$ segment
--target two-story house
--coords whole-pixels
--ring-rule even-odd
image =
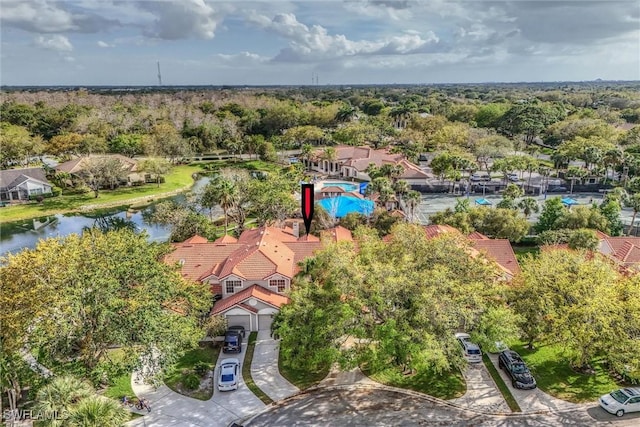
[[[211,242],[200,236],[195,236],[181,243],[174,244],[175,250],[165,258],[165,263],[180,263],[183,276],[192,280],[208,284],[213,294],[220,297],[213,307],[212,314],[226,317],[230,325],[242,325],[247,330],[270,330],[273,316],[290,299],[285,295],[290,288],[292,279],[299,270],[298,263],[323,247],[321,240],[313,235],[298,237],[297,227],[290,228],[263,227],[244,231],[238,240],[228,235]],[[343,227],[337,227],[325,232],[324,241],[352,241],[351,232]]]

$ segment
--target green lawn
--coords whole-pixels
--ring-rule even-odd
[[[277,172],[287,167],[281,164],[259,160],[224,159],[226,160],[218,160],[198,162],[193,164],[201,165],[205,169],[219,170],[224,168],[239,169],[245,169],[250,171],[254,171]]]
[[[242,376],[245,383],[250,390],[254,394],[264,403],[268,405],[274,401],[258,387],[253,380],[251,374],[251,365],[257,337],[257,332],[250,332],[245,355],[242,367]]]
[[[397,368],[392,367],[375,373],[363,371],[367,375],[373,380],[383,384],[395,387],[407,389],[419,392],[443,399],[452,399],[462,396],[466,391],[466,385],[463,377],[460,372],[450,372],[439,374],[427,371],[419,372],[413,375],[405,375]]]
[[[92,192],[84,194],[66,195],[46,199],[41,203],[35,203],[11,206],[0,208],[0,223],[8,222],[82,210],[82,207],[101,208],[112,206],[120,206],[152,201],[154,196],[163,197],[188,189],[194,182],[192,177],[194,173],[202,171],[201,167],[194,165],[175,166],[165,178],[165,182],[158,187],[157,184],[147,184],[137,187],[124,187],[111,191],[106,190],[99,193],[99,197],[95,198]]]
[[[483,362],[488,370],[490,374],[511,410],[513,412],[521,412],[521,409],[512,394],[510,390],[503,380],[493,363],[491,361],[487,354],[483,352]]]
[[[125,396],[131,398],[135,396],[131,386],[131,373],[127,373],[122,375],[111,380],[112,384],[107,387],[102,395],[118,400]]]
[[[544,391],[558,398],[572,402],[578,403],[594,401],[600,396],[621,387],[608,373],[602,362],[596,359],[592,362],[595,372],[594,376],[577,373],[572,369],[562,355],[562,344],[541,345],[532,351],[527,349],[525,343],[520,343],[511,347],[520,354],[526,362],[536,379],[539,388]]]
[[[164,379],[165,384],[174,391],[184,394],[181,387],[181,381],[183,377],[183,372],[191,371],[198,362],[206,362],[212,370],[215,365],[219,352],[219,347],[205,347],[193,349],[185,353],[174,365],[170,367]],[[189,394],[190,397],[196,398],[202,400],[208,400],[212,394],[212,390],[208,393],[194,392]]]
[[[306,389],[322,381],[329,373],[329,366],[324,367],[317,371],[310,371],[301,369],[297,369],[284,363],[281,354],[279,356],[279,368],[280,374],[292,384],[302,390]]]

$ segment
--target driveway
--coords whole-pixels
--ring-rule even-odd
[[[299,389],[286,380],[280,373],[278,367],[279,341],[271,338],[270,331],[264,330],[258,332],[251,368],[251,375],[256,385],[274,401],[278,401],[298,393]]]
[[[542,411],[555,411],[578,410],[583,410],[592,405],[589,404],[576,404],[556,398],[542,391],[538,388],[531,390],[526,390],[518,389],[512,386],[511,379],[503,369],[499,369],[498,364],[498,354],[489,354],[489,357],[517,402],[523,413]]]
[[[194,427],[199,426],[206,427],[225,427],[234,421],[260,411],[266,407],[246,386],[241,375],[238,390],[227,392],[219,392],[215,386],[213,397],[207,401],[203,401],[187,397],[173,391],[163,384],[155,391],[151,385],[135,383],[135,375],[132,375],[132,386],[136,396],[146,398],[150,400],[152,411],[145,416],[129,422],[127,426],[180,427]],[[243,363],[246,350],[246,341],[242,346],[242,352],[238,354],[225,354],[220,352],[213,378],[217,378],[220,361],[225,358],[236,357]]]
[[[462,407],[476,409],[491,413],[510,413],[511,411],[484,364],[485,363],[474,363],[469,364],[463,375],[464,376],[467,388],[466,392],[462,397],[450,400],[449,402],[454,403]]]

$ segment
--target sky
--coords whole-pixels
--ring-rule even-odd
[[[0,0],[0,85],[158,85],[157,61],[160,65],[163,85],[260,85],[407,84],[545,81],[640,80],[640,0],[535,0],[531,1],[439,0],[376,0],[272,1],[163,0],[155,1],[103,0]]]

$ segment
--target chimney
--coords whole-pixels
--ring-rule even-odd
[[[294,221],[292,224],[293,233],[294,237],[299,238],[299,229],[300,225],[299,221]]]

